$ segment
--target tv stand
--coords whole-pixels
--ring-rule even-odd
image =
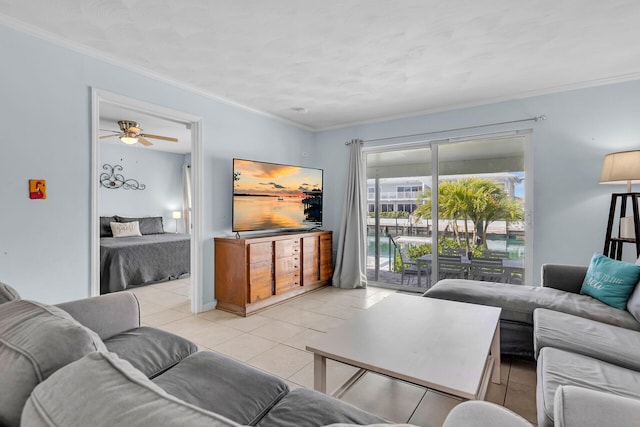
[[[215,255],[215,297],[217,301],[217,308],[244,316],[252,314],[278,303],[329,284],[333,273],[332,266],[332,231],[298,231],[246,237],[222,237],[214,239]]]

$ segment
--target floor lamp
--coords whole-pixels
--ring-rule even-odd
[[[176,229],[175,233],[177,234],[178,232],[178,220],[181,219],[182,215],[183,214],[179,211],[173,211],[172,213],[172,217],[175,221]]]
[[[626,184],[626,193],[612,193],[611,202],[604,250],[603,254],[615,259],[621,259],[622,253],[622,247],[624,243],[635,243],[637,256],[640,256],[640,221],[638,207],[638,200],[640,193],[633,193],[630,186],[634,183],[640,183],[640,150],[635,150],[607,154],[604,159],[599,184]],[[619,221],[618,237],[612,236],[617,200],[620,199]],[[631,201],[633,216],[626,217],[627,200]]]

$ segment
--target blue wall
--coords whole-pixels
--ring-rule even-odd
[[[325,167],[325,193],[327,198],[338,201],[327,206],[324,213],[328,228],[339,228],[345,176],[348,160],[348,148],[343,143],[353,138],[369,139],[436,131],[521,119],[544,114],[548,119],[543,122],[498,126],[468,131],[449,132],[434,135],[434,139],[518,129],[533,128],[534,207],[533,226],[533,250],[534,282],[540,283],[539,268],[544,263],[588,264],[592,254],[603,249],[611,192],[625,192],[625,186],[598,185],[598,181],[605,153],[640,148],[640,81],[628,82],[523,99],[483,106],[396,120],[362,125],[315,134],[316,142],[313,153],[318,162]],[[625,260],[635,260],[635,249],[630,245],[625,248]]]
[[[7,59],[0,68],[0,136],[0,175],[3,183],[0,187],[0,280],[15,286],[24,297],[55,303],[89,295],[91,115],[90,94],[93,87],[202,117],[203,128],[204,176],[203,227],[204,303],[213,301],[213,236],[231,234],[232,157],[318,167],[325,169],[325,229],[339,229],[348,152],[344,142],[352,138],[367,139],[425,132],[520,119],[545,113],[547,120],[533,126],[534,202],[533,260],[537,282],[542,262],[587,263],[592,253],[602,249],[611,192],[625,189],[597,184],[603,157],[606,152],[640,148],[640,80],[410,118],[356,126],[315,134],[124,69],[0,26],[0,55]],[[31,178],[48,180],[48,200],[28,200],[27,180]],[[513,125],[482,129],[486,133],[529,127]],[[443,136],[462,136],[458,131]]]
[[[99,195],[99,211],[101,216],[109,216],[116,215],[128,217],[163,216],[164,231],[169,232],[176,232],[176,222],[172,217],[172,211],[182,211],[183,201],[183,184],[182,169],[185,159],[185,155],[154,150],[122,144],[102,143],[100,149],[100,160],[101,172],[110,173],[102,170],[102,165],[107,164],[112,166],[119,165],[123,167],[121,173],[125,179],[134,179],[145,186],[144,190],[137,190],[121,188],[115,189],[100,186]],[[184,232],[182,221],[178,221],[179,232]]]
[[[8,58],[0,68],[0,135],[0,173],[3,183],[0,187],[0,280],[15,286],[23,297],[51,303],[86,297],[90,292],[90,237],[91,87],[125,95],[138,100],[202,117],[203,151],[203,242],[203,302],[213,302],[213,236],[231,234],[232,157],[239,157],[295,164],[302,164],[301,152],[310,150],[312,135],[308,132],[279,121],[179,88],[72,51],[0,25],[0,57]],[[29,200],[27,183],[30,178],[47,179],[48,195],[47,200]]]

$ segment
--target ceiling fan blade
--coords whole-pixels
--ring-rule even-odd
[[[136,133],[136,134],[141,132],[142,130],[141,128],[133,126],[130,127],[126,130],[129,132],[131,132]]]
[[[121,131],[116,131],[108,129],[99,129],[100,131],[105,132],[109,132],[117,134],[121,133]]]
[[[104,139],[106,138],[117,137],[121,135],[118,133],[113,135],[100,136],[99,140],[100,139]]]
[[[149,146],[154,145],[151,142],[140,136],[138,138],[138,142],[144,146]]]
[[[148,138],[150,138],[162,140],[173,142],[178,142],[178,139],[176,138],[163,136],[148,134],[142,134],[141,136]]]

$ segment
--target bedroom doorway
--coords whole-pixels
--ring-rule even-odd
[[[92,143],[91,274],[90,294],[94,296],[101,294],[101,237],[104,233],[100,225],[101,219],[107,219],[112,215],[137,220],[143,238],[164,237],[177,240],[168,244],[190,247],[189,255],[179,262],[184,266],[190,266],[189,278],[175,282],[189,283],[190,309],[195,313],[203,311],[201,249],[202,234],[201,195],[202,146],[201,135],[201,119],[193,115],[150,104],[110,92],[92,89]],[[141,128],[131,146],[127,145],[124,138],[119,138],[124,126]],[[112,186],[108,190],[100,187],[105,185],[104,180],[107,175],[114,177],[106,184]],[[147,234],[141,227],[150,227],[154,229]],[[105,138],[112,131],[114,138]],[[137,123],[118,123],[123,120]]]

